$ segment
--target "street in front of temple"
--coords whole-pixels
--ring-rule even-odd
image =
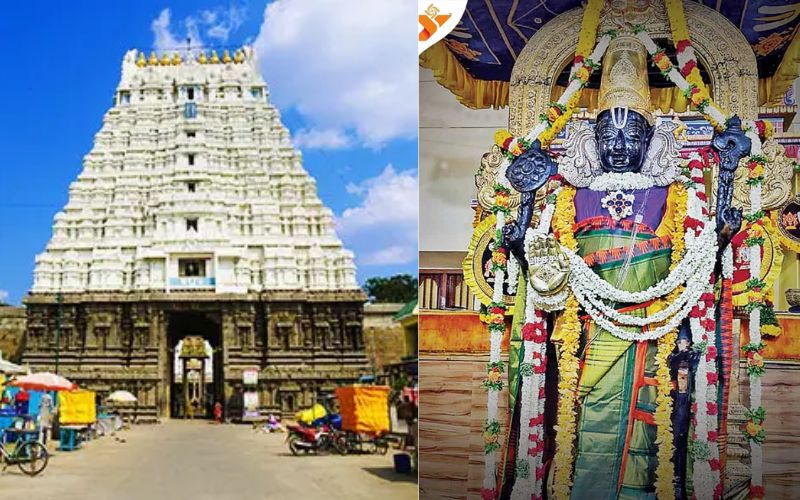
[[[393,451],[386,455],[370,454],[352,454],[345,456],[325,454],[292,455],[285,443],[286,434],[256,432],[248,425],[215,425],[205,420],[170,420],[158,425],[140,425],[103,438],[87,442],[77,452],[55,451],[45,472],[32,479],[10,467],[0,478],[0,488],[3,498],[27,498],[39,500],[170,499],[194,498],[217,499],[277,499],[292,498],[371,499],[394,500],[417,498],[416,476],[398,473],[393,470]]]

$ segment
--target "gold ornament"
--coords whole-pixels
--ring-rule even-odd
[[[767,160],[762,183],[762,209],[766,211],[777,209],[786,203],[792,195],[792,181],[794,176],[793,163],[792,159],[786,156],[784,147],[772,137],[763,142],[762,148],[762,154]],[[735,174],[733,199],[734,205],[748,211],[750,207],[750,187],[747,183],[749,157],[745,156],[740,161]],[[710,206],[715,206],[715,200],[718,181],[718,164],[713,164],[712,185]]]
[[[153,50],[150,55],[148,61],[148,65],[153,66],[157,65],[158,63],[158,58],[155,52]]]
[[[242,63],[244,60],[244,54],[242,50],[237,50],[235,53],[234,58],[234,62],[237,63]]]
[[[201,51],[198,58],[198,62],[201,64],[205,64],[209,61],[208,60],[204,51]]]
[[[632,36],[619,36],[611,41],[603,60],[601,81],[598,100],[598,112],[620,107],[624,107],[642,114],[652,125],[653,119],[651,108],[647,68],[647,53],[645,48],[639,40]]]
[[[212,50],[211,54],[210,61],[212,64],[217,64],[221,61],[220,60],[215,50]]]
[[[136,66],[141,68],[142,67],[146,66],[147,62],[145,56],[143,52],[139,52],[138,57],[136,62]]]
[[[504,158],[499,146],[493,145],[490,152],[484,154],[481,159],[481,165],[478,172],[475,177],[475,182],[477,189],[477,199],[482,208],[488,212],[491,210],[495,202],[495,181],[498,170]],[[511,213],[509,220],[515,218],[520,201],[520,193],[512,189],[509,198],[508,208],[510,209]]]
[[[231,58],[228,50],[224,50],[222,60],[225,64],[232,62],[232,58]]]
[[[171,63],[174,65],[179,65],[182,61],[182,60],[180,56],[176,51],[173,55]]]
[[[160,63],[163,66],[171,65],[169,64],[171,63],[169,55],[166,53],[165,52],[162,56]]]
[[[490,214],[475,227],[472,238],[462,265],[464,276],[464,281],[482,304],[487,305],[492,302],[493,290],[493,282],[488,281],[494,279],[494,275],[487,271],[487,257],[491,252],[490,247],[493,243],[496,232],[496,218],[495,214]],[[504,294],[503,301],[506,306],[507,314],[511,315],[514,311],[515,296]]]

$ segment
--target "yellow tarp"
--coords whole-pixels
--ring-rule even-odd
[[[295,416],[295,420],[303,423],[309,425],[315,420],[324,417],[327,413],[324,407],[319,404],[314,404],[311,408],[297,412]]]
[[[87,390],[79,390],[70,392],[58,392],[59,418],[60,424],[90,424],[96,422],[95,392]]]
[[[336,388],[336,395],[339,401],[342,424],[342,429],[353,432],[376,434],[381,434],[389,431],[390,427],[388,399],[390,390],[389,386],[350,386]]]

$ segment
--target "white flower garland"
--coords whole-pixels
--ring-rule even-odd
[[[509,295],[515,295],[517,291],[518,280],[519,276],[520,267],[518,261],[512,256],[507,256],[507,290]]]
[[[542,491],[544,436],[543,416],[545,399],[540,396],[540,391],[545,385],[545,373],[537,373],[536,369],[546,363],[546,342],[539,342],[523,340],[523,356],[522,363],[534,367],[534,372],[530,374],[523,374],[520,392],[520,432],[518,442],[517,460],[526,463],[527,475],[516,477],[511,496],[512,500],[530,500],[533,495]],[[536,325],[540,328],[546,328],[546,323],[541,314],[537,314],[531,295],[526,295],[525,323]],[[537,448],[531,453],[530,447],[533,442]],[[534,289],[529,283],[527,289],[528,294]],[[536,419],[533,425],[529,424]]]
[[[639,173],[627,172],[629,173],[618,173],[609,172],[600,175],[593,179],[588,188],[594,191],[626,190],[637,189],[648,189],[654,186],[655,183],[652,177]]]
[[[693,482],[697,498],[704,499],[714,499],[720,480],[720,465],[719,456],[717,415],[721,409],[717,405],[718,376],[716,366],[716,347],[710,353],[702,352],[695,375],[695,391],[694,434],[695,452],[693,470]],[[715,306],[696,301],[690,323],[693,345],[700,345],[705,342],[707,346],[716,346],[715,337]],[[698,198],[702,186],[692,182],[688,186],[688,198],[699,202],[691,203],[692,209],[687,211],[687,217],[702,216],[705,203]],[[700,276],[705,276],[703,293],[713,294],[713,286],[710,280],[713,275],[713,266],[710,271]],[[690,173],[690,179],[702,178],[702,169],[693,167]],[[710,219],[698,219],[707,227],[711,227]],[[716,412],[710,412],[709,404],[716,408]],[[716,464],[716,468],[711,468],[712,460]]]
[[[684,257],[667,277],[644,291],[636,292],[630,292],[618,289],[592,271],[580,256],[563,247],[570,261],[572,275],[577,275],[575,284],[582,287],[586,287],[595,295],[605,300],[621,303],[641,303],[662,297],[673,291],[676,287],[697,278],[696,274],[708,260],[711,255],[716,256],[716,234],[713,227],[707,224],[698,237],[692,230],[686,231],[686,252]]]
[[[484,467],[483,487],[492,490],[496,489],[496,468],[497,452],[493,451],[485,454]],[[503,332],[490,331],[490,342],[489,363],[499,363],[501,359],[501,348]],[[487,423],[497,422],[499,391],[489,389],[487,393]],[[504,278],[502,269],[497,269],[493,289],[492,301],[496,303],[502,303]],[[501,231],[505,224],[505,212],[499,211],[496,215],[495,231]],[[505,187],[510,187],[509,182],[505,176],[505,168],[501,167],[498,172],[496,181]]]
[[[751,486],[763,487],[763,455],[762,444],[750,439],[751,457]],[[750,388],[750,411],[755,411],[762,406],[762,389],[761,376],[751,374],[749,378]],[[749,323],[749,344],[761,344],[761,310],[757,307],[750,312]],[[761,262],[762,246],[757,244],[750,247],[750,278],[761,279]],[[762,183],[757,183],[750,186],[750,213],[754,214],[762,210]],[[762,155],[762,145],[754,123],[749,122],[744,125],[748,129],[746,134],[751,140],[751,155]]]

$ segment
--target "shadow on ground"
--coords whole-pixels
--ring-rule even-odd
[[[416,472],[405,474],[398,473],[391,467],[366,467],[362,469],[382,479],[393,482],[401,482],[418,483],[418,477]]]

